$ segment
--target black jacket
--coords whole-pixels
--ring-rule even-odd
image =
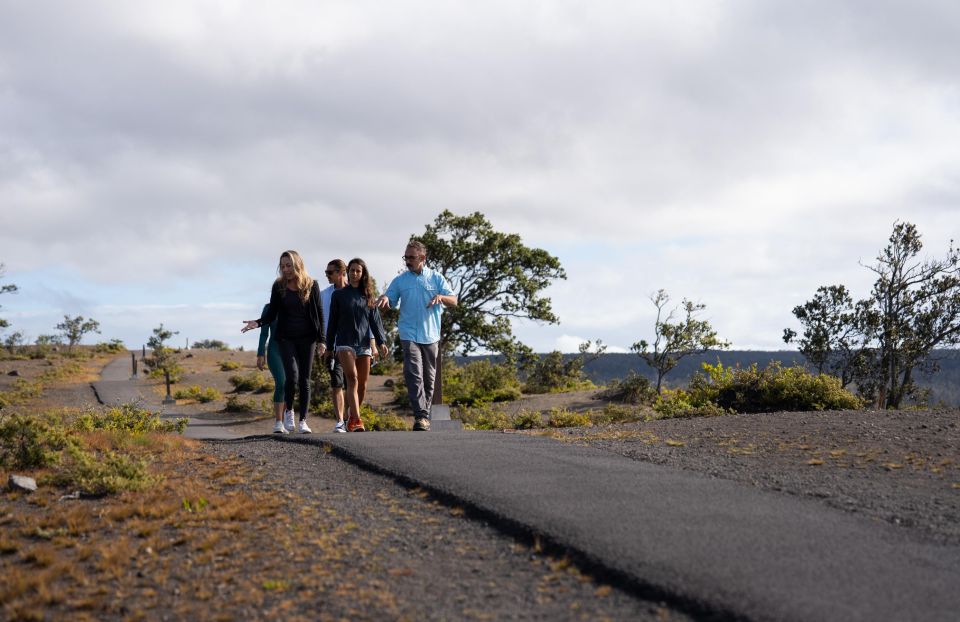
[[[275,281],[271,291],[270,301],[262,316],[258,321],[258,326],[270,325],[279,314],[278,328],[277,333],[282,338],[285,334],[285,314],[283,310],[282,298],[286,289],[286,285],[279,281]],[[306,306],[307,314],[311,322],[318,343],[325,343],[325,336],[323,332],[323,315],[320,298],[320,290],[318,282],[314,280]]]

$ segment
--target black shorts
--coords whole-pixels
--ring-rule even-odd
[[[327,366],[328,371],[330,375],[330,387],[335,389],[339,388],[341,389],[345,387],[345,379],[343,369],[336,356],[332,356]]]

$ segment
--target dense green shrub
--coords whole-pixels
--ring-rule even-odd
[[[513,366],[493,363],[485,359],[481,359],[462,366],[456,366],[451,363],[444,366],[443,373],[443,389],[445,401],[452,405],[470,405],[517,400],[520,396],[520,384]]]
[[[552,408],[548,414],[548,425],[555,428],[578,427],[584,427],[592,425],[591,417],[585,413],[570,411],[566,409],[558,408]]]
[[[258,393],[262,393],[274,390],[274,386],[273,381],[261,372],[255,371],[244,375],[237,375],[231,376],[228,380],[237,392],[246,391],[252,391]]]
[[[711,402],[707,396],[701,393],[693,391],[686,391],[682,389],[663,389],[662,393],[657,399],[653,406],[657,418],[673,418],[707,416],[717,416],[733,412],[724,409]]]
[[[544,427],[542,415],[539,411],[530,411],[523,409],[511,417],[511,423],[513,428],[518,429],[538,429]]]
[[[127,351],[123,341],[119,339],[112,339],[108,342],[99,342],[94,347],[94,353],[115,354]]]
[[[218,390],[212,387],[202,388],[198,385],[193,385],[185,389],[180,389],[175,392],[174,398],[180,400],[193,400],[202,403],[207,403],[221,398],[222,396]]]
[[[406,424],[402,418],[394,414],[377,411],[365,404],[361,406],[361,417],[364,423],[364,428],[369,431],[403,431],[408,429]]]
[[[445,363],[443,369],[443,388],[444,402],[453,406],[481,406],[488,403],[513,401],[521,396],[520,383],[516,376],[515,368],[509,365],[492,363],[484,358],[461,366],[457,366],[450,362]],[[394,403],[403,406],[410,404],[404,379],[400,377],[395,380],[392,388]]]
[[[56,486],[74,488],[84,493],[93,495],[112,494],[127,490],[139,490],[151,485],[157,480],[149,475],[147,461],[114,451],[98,452],[89,452],[77,446],[69,446],[62,467],[47,479]]]
[[[481,404],[481,405],[470,407],[462,407],[457,409],[457,415],[465,429],[480,430],[506,429],[512,427],[509,416],[501,409],[488,404]]]
[[[631,371],[624,379],[612,382],[610,386],[599,394],[601,398],[613,401],[630,404],[643,404],[652,405],[657,399],[657,393],[655,388],[647,378],[635,372]]]
[[[697,400],[710,402],[721,408],[745,413],[762,412],[856,409],[862,407],[861,399],[842,388],[839,378],[823,374],[813,374],[799,366],[785,368],[778,362],[771,362],[766,369],[759,369],[756,364],[744,369],[703,364],[706,375],[698,373],[690,383],[690,392]]]
[[[583,359],[579,357],[569,359],[565,362],[563,354],[559,351],[554,351],[539,358],[534,362],[523,387],[523,393],[551,393],[575,391],[595,388],[594,384],[583,376]]]
[[[70,411],[44,413],[28,417],[19,415],[0,416],[0,466],[20,469],[53,468],[52,472],[42,476],[38,483],[67,487],[88,494],[111,494],[126,490],[140,489],[155,483],[156,477],[149,475],[147,461],[120,451],[96,449],[90,447],[87,433],[99,430],[108,431],[114,445],[128,445],[146,440],[144,432],[183,432],[187,419],[179,419],[175,422],[162,421],[158,415],[133,404],[126,404],[103,410],[87,410],[77,414]]]
[[[179,418],[174,421],[166,421],[161,418],[159,413],[150,411],[136,404],[127,403],[102,410],[88,410],[81,413],[74,418],[72,427],[79,431],[107,430],[139,433],[152,432],[173,432],[182,433],[187,424],[187,418]]]
[[[0,466],[18,469],[29,469],[45,467],[58,462],[61,451],[74,442],[66,429],[54,425],[40,417],[30,417],[18,414],[13,414],[0,417]]]

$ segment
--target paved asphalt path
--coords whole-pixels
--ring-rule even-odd
[[[776,620],[953,621],[960,619],[960,547],[939,546],[914,540],[902,530],[787,495],[760,491],[740,484],[632,460],[595,449],[562,443],[545,437],[489,432],[411,433],[393,432],[284,438],[289,441],[327,443],[346,458],[452,498],[507,525],[536,534],[675,604],[736,619]]]
[[[135,379],[132,379],[132,365],[129,353],[125,355],[115,359],[106,365],[101,371],[101,379],[91,383],[98,400],[102,404],[110,406],[127,403],[142,403],[151,407],[159,407],[161,403],[160,398],[150,390],[140,386]]]
[[[781,620],[954,621],[960,619],[960,546],[940,546],[920,541],[904,530],[839,511],[808,500],[757,490],[737,483],[632,460],[611,453],[536,436],[473,431],[465,432],[323,434],[270,437],[278,441],[329,445],[340,457],[432,491],[477,511],[505,527],[536,535],[637,587],[648,596],[664,598],[673,605],[725,619]],[[94,384],[102,402],[113,403],[139,393],[119,359],[105,368],[102,381]],[[193,420],[186,433],[196,438],[235,438],[244,434],[243,426],[210,426]]]
[[[99,402],[106,405],[114,405],[128,403],[140,403],[146,408],[160,412],[162,418],[171,420],[183,417],[188,418],[188,425],[183,436],[200,439],[233,439],[264,432],[273,426],[270,422],[241,423],[229,420],[212,421],[190,416],[180,411],[176,405],[163,406],[161,396],[154,392],[152,386],[143,386],[135,379],[131,379],[132,365],[129,354],[109,362],[101,372],[101,379],[91,383]],[[141,376],[144,372],[142,362],[140,368]]]

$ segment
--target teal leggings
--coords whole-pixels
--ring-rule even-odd
[[[285,373],[279,349],[279,345],[271,338],[267,351],[267,364],[270,372],[274,379],[275,388],[273,398],[274,403],[284,402]]]

